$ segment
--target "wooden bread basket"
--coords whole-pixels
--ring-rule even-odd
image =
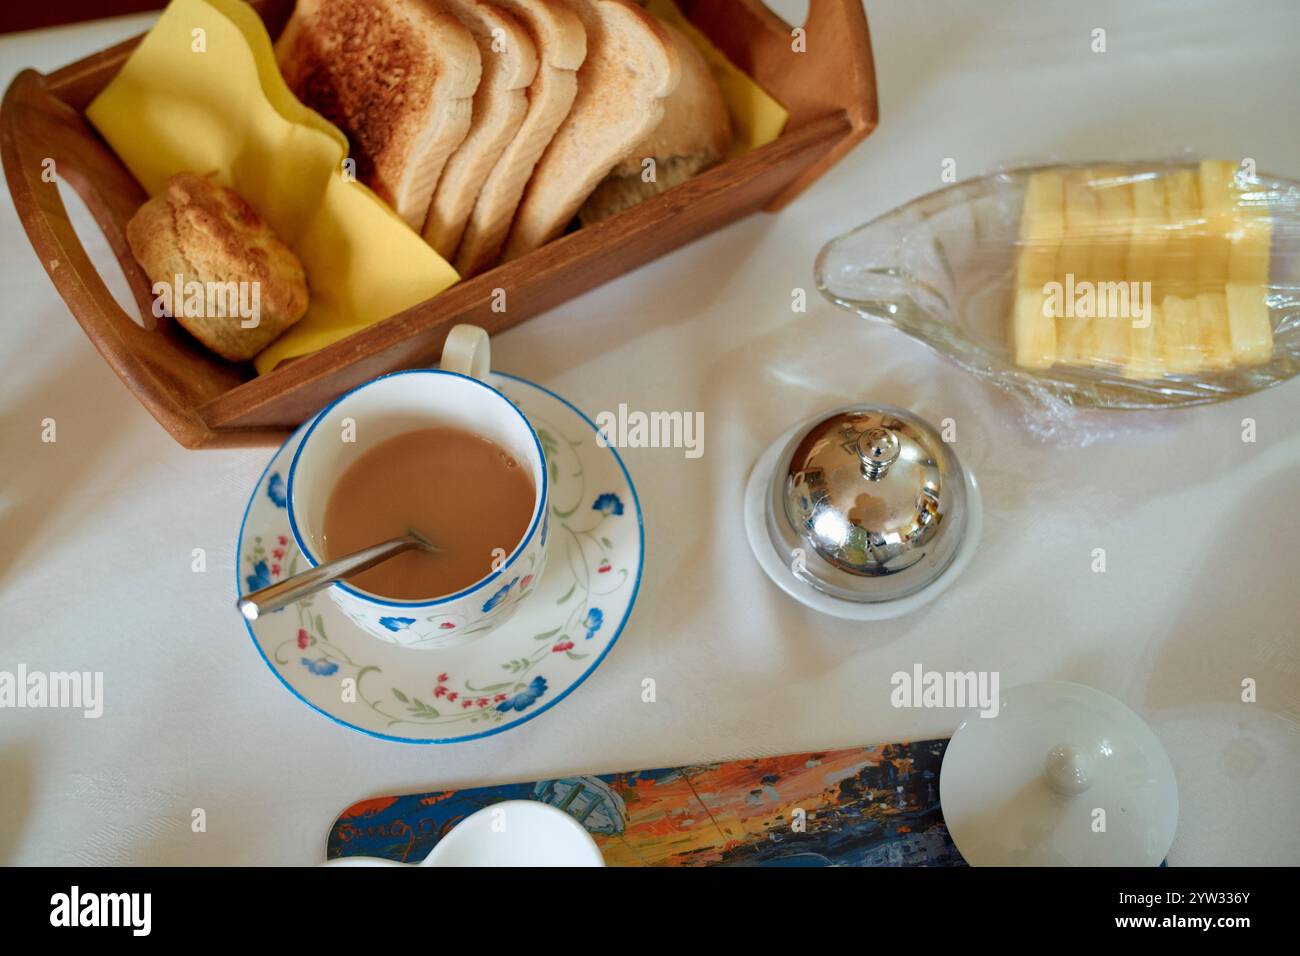
[[[492,333],[505,329],[754,211],[780,209],[874,129],[879,115],[867,22],[860,0],[810,0],[806,31],[807,52],[794,52],[791,28],[758,0],[679,0],[681,11],[737,65],[784,105],[790,116],[784,134],[773,142],[724,163],[600,223],[580,229],[318,351],[257,377],[249,364],[227,363],[204,349],[169,318],[154,319],[150,282],[130,255],[124,227],[147,195],[85,119],[82,111],[115,75],[139,40],[130,40],[46,75],[26,69],[9,85],[0,108],[0,155],[17,212],[41,262],[76,319],[117,374],[179,443],[192,449],[275,442],[339,394],[375,376],[398,369],[431,364],[452,324],[471,321]],[[49,159],[89,208],[121,264],[143,316],[143,326],[119,307],[78,240],[55,185],[42,179]],[[252,0],[273,38],[292,11],[294,0]],[[510,310],[498,313],[491,308],[494,288],[508,289]]]

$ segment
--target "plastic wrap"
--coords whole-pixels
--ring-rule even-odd
[[[1253,172],[1250,162],[1207,160],[1192,162],[1062,165],[1017,169],[959,183],[919,198],[825,245],[814,268],[819,291],[838,306],[893,325],[983,378],[1041,405],[1039,429],[1088,408],[1155,408],[1221,401],[1277,384],[1300,372],[1300,184]]]

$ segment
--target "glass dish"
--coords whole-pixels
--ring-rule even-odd
[[[1238,174],[1237,185],[1253,209],[1265,212],[1272,225],[1264,288],[1273,339],[1271,356],[1260,364],[1143,379],[1128,377],[1116,365],[1056,365],[1031,369],[1016,364],[1009,330],[1017,283],[1017,262],[1023,249],[1021,217],[1030,178],[1034,173],[1106,170],[1118,184],[1160,179],[1198,164],[1183,162],[1053,165],[1002,171],[929,193],[825,244],[815,263],[816,287],[831,302],[863,316],[890,324],[985,380],[1035,401],[1058,407],[1144,409],[1202,404],[1230,399],[1276,385],[1300,372],[1300,184],[1271,176]],[[1204,218],[1168,227],[1189,242],[1207,236]],[[1101,244],[1127,242],[1134,233],[1101,226],[1091,240]]]

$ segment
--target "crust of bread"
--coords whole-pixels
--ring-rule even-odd
[[[429,207],[423,229],[423,237],[445,259],[451,260],[456,251],[481,188],[501,155],[520,128],[528,109],[527,89],[535,77],[538,63],[536,48],[529,33],[515,17],[483,0],[437,0],[469,29],[478,44],[483,74],[473,101],[472,120],[468,134],[446,163]]]
[[[562,0],[495,0],[498,5],[521,22],[533,40],[538,58],[536,73],[527,91],[528,109],[514,137],[503,150],[478,192],[456,253],[454,265],[462,277],[472,276],[493,265],[499,256],[525,188],[537,162],[569,112],[577,91],[576,72],[587,54],[586,34],[579,16]]]
[[[174,319],[210,350],[231,361],[247,361],[303,316],[308,304],[308,292],[301,262],[239,194],[194,173],[184,172],[171,176],[162,192],[142,205],[127,225],[126,234],[130,249],[152,283],[193,283],[257,283],[260,322],[253,328],[243,328],[240,315],[188,315],[184,309],[173,308]]]
[[[358,179],[370,187],[415,229],[421,228],[443,167],[470,129],[472,100],[481,74],[480,50],[469,30],[453,15],[437,8],[428,0],[299,0],[276,45],[277,60],[288,86],[300,100],[336,125],[348,139]]]
[[[570,0],[490,0],[493,4],[504,9],[523,23],[532,35],[541,58],[549,65],[557,69],[576,71],[582,66],[588,51],[585,31],[581,30],[582,23],[570,4]]]
[[[622,0],[571,0],[588,34],[588,54],[578,75],[578,93],[571,110],[535,168],[514,219],[504,253],[506,260],[528,253],[559,235],[602,179],[661,123],[665,100],[678,85],[682,71],[677,51],[666,27],[646,11]]]
[[[675,90],[664,100],[664,115],[658,126],[616,165],[582,205],[578,216],[584,225],[592,224],[676,185],[719,162],[731,147],[732,135],[730,116],[717,82],[702,55],[681,31],[669,24],[664,24],[676,48],[681,66],[681,79]],[[655,178],[649,182],[643,180],[646,159],[654,159]]]
[[[580,208],[578,216],[583,227],[593,225],[639,203],[655,196],[689,179],[707,167],[703,158],[697,157],[672,157],[665,160],[656,160],[656,179],[649,182],[644,181],[639,173],[635,175],[619,175],[612,173],[599,183]]]

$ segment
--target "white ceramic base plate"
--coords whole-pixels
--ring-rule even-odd
[[[554,538],[542,577],[511,619],[475,641],[451,648],[422,650],[386,643],[362,632],[324,592],[246,625],[257,649],[275,675],[303,702],[346,727],[385,739],[413,743],[448,743],[475,739],[508,730],[544,712],[565,697],[597,667],[622,633],[636,599],[645,554],[641,509],[629,475],[615,449],[597,444],[597,427],[574,406],[540,386],[499,372],[487,380],[521,408],[537,431],[547,458],[552,488],[549,534]],[[289,532],[284,483],[290,462],[308,422],[280,448],[257,483],[241,526],[237,548],[237,587],[242,595],[306,568]],[[448,617],[437,625],[451,631],[464,623]]]
[[[1114,697],[1084,685],[1050,681],[1019,686],[1003,692],[997,717],[970,716],[960,724],[947,746],[940,774],[940,800],[949,835],[971,866],[1156,866],[1164,859],[1172,843],[1178,819],[1178,794],[1172,766],[1160,741],[1141,718]],[[1072,794],[1054,788],[1045,772],[1049,753],[1064,743],[1083,755],[1090,785]]]
[[[977,481],[968,469],[965,473],[967,500],[967,523],[962,542],[951,563],[933,582],[914,594],[891,601],[868,603],[850,601],[821,592],[795,577],[791,569],[779,556],[767,528],[766,508],[771,478],[781,453],[795,434],[807,427],[812,421],[793,427],[774,442],[760,457],[751,471],[744,494],[744,521],[750,546],[759,564],[771,580],[785,592],[810,608],[837,618],[860,621],[874,621],[892,619],[914,611],[928,603],[949,587],[970,561],[977,549],[982,529],[982,500]]]

